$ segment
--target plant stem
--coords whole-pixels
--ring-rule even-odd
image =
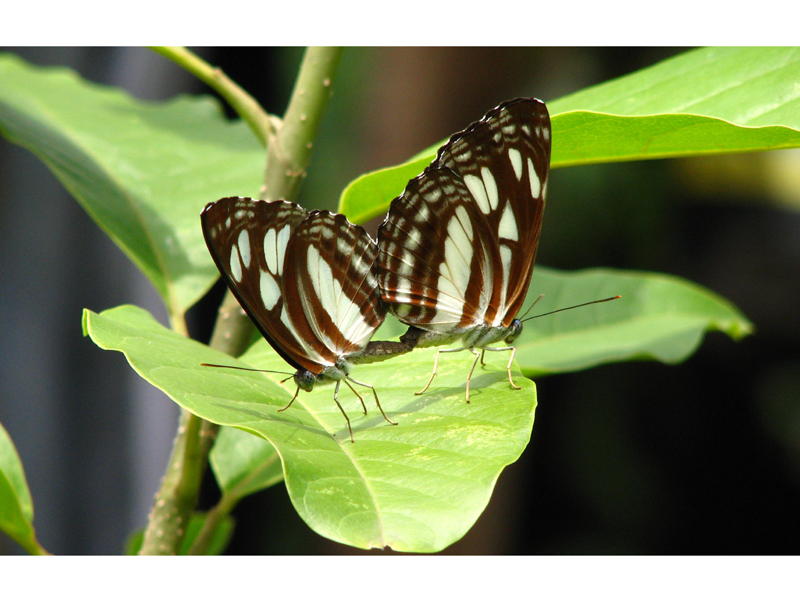
[[[177,554],[184,536],[192,512],[195,506],[201,479],[206,463],[206,456],[201,453],[200,434],[202,419],[183,409],[181,413],[178,431],[168,466],[150,514],[140,555],[154,555]]]
[[[214,540],[214,536],[217,530],[242,498],[246,496],[251,488],[253,481],[261,479],[264,471],[272,468],[272,462],[268,461],[251,470],[248,475],[229,488],[224,490],[221,498],[217,505],[206,514],[206,518],[201,529],[188,553],[192,555],[205,555]],[[272,483],[280,482],[280,477],[276,477]],[[274,460],[280,460],[274,454]]]
[[[295,87],[283,121],[276,135],[268,144],[264,184],[261,199],[274,200],[281,199],[292,200],[296,197],[310,162],[313,143],[318,131],[326,105],[332,94],[332,81],[342,54],[342,48],[312,48],[306,50]]]
[[[310,161],[313,144],[326,105],[331,95],[331,82],[341,56],[341,49],[309,48],[306,52],[287,112],[279,130],[275,131],[269,117],[254,100],[217,69],[213,69],[189,51],[181,48],[156,48],[157,52],[173,60],[214,87],[248,123],[262,142],[267,143],[267,157],[262,198],[281,198],[292,200],[296,197]],[[151,511],[140,554],[177,554],[196,502],[209,451],[219,427],[183,410],[170,461]],[[222,305],[210,345],[237,357],[248,346],[253,326],[229,291]],[[224,494],[222,501],[211,512],[207,535],[213,534],[214,525],[231,511],[240,498]],[[173,329],[185,332],[185,321],[172,322]],[[197,549],[203,551],[205,537]]]
[[[219,308],[211,339],[209,345],[213,348],[232,356],[240,356],[248,347],[252,337],[253,326],[251,321],[229,289]]]
[[[275,125],[270,117],[255,99],[225,75],[221,69],[213,67],[184,47],[151,47],[152,50],[171,60],[200,79],[221,95],[235,111],[249,126],[263,146],[267,146],[267,141],[275,132]]]
[[[188,552],[189,555],[206,555],[214,538],[214,534],[218,528],[233,509],[241,498],[227,493],[223,493],[222,497],[215,507],[208,512],[202,528],[200,532]]]

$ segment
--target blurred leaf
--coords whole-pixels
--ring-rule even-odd
[[[32,66],[11,54],[0,55],[0,132],[12,142],[31,150],[44,162],[85,210],[152,282],[173,315],[182,313],[206,292],[219,275],[207,251],[200,227],[199,213],[206,203],[230,195],[256,195],[259,189],[265,153],[243,122],[228,122],[218,102],[210,97],[179,97],[164,103],[143,102],[118,89],[86,82],[70,69]]]
[[[336,541],[363,548],[388,546],[400,551],[438,552],[464,535],[485,508],[501,470],[519,457],[529,440],[536,401],[534,384],[516,372],[516,382],[523,390],[511,390],[503,364],[480,369],[472,379],[471,405],[464,402],[464,383],[473,358],[467,353],[448,356],[427,394],[414,396],[431,372],[435,350],[421,351],[383,363],[357,366],[357,377],[376,386],[385,411],[400,424],[395,427],[385,422],[366,393],[370,414],[362,416],[355,398],[344,388],[340,398],[353,423],[355,443],[351,444],[344,419],[332,400],[332,387],[320,386],[309,394],[302,394],[287,412],[276,412],[290,401],[292,393],[270,380],[282,376],[202,367],[201,362],[283,369],[288,368],[263,341],[238,361],[161,327],[147,312],[129,305],[96,314],[85,310],[84,329],[100,347],[122,351],[137,372],[185,408],[210,421],[251,431],[269,440],[282,457],[287,489],[300,516],[317,532]]]
[[[552,168],[593,163],[768,150],[800,147],[800,94],[796,88],[800,76],[800,48],[710,48],[691,51],[623,77],[547,103],[552,118],[553,140]],[[358,224],[386,211],[391,200],[402,192],[408,180],[420,173],[434,157],[443,141],[422,152],[409,162],[361,176],[344,189],[338,209]]]
[[[226,549],[234,530],[234,519],[227,515],[220,523],[215,532],[207,554],[212,556],[221,555]],[[192,546],[202,529],[207,517],[206,513],[193,513],[178,555],[187,555]],[[138,554],[142,546],[144,535],[144,529],[139,529],[130,535],[126,543],[125,554],[130,556]]]
[[[13,442],[4,427],[0,423],[0,528],[30,553],[34,554],[40,553],[32,524],[33,518],[33,505],[21,462]]]
[[[754,326],[727,300],[700,286],[679,278],[656,273],[596,269],[573,272],[563,272],[536,266],[530,289],[521,314],[544,292],[544,298],[532,309],[530,316],[620,294],[621,299],[567,311],[529,321],[516,343],[516,359],[527,376],[582,370],[603,363],[639,359],[653,359],[672,364],[686,359],[697,349],[705,332],[715,330],[723,332],[737,340],[752,332]]]
[[[249,432],[230,427],[222,427],[210,453],[209,460],[219,486],[223,492],[241,498],[271,486],[283,480],[283,472],[280,457],[273,446],[266,440]]]

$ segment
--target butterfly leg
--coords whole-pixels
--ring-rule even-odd
[[[356,395],[358,395],[354,388],[350,385],[349,381],[352,381],[354,383],[371,389],[375,398],[376,404],[378,407],[385,420],[392,425],[397,425],[397,423],[388,418],[381,405],[379,401],[377,393],[374,386],[358,381],[348,377],[345,382]],[[365,413],[366,415],[366,408]],[[363,399],[362,402],[363,405]]]
[[[338,393],[341,380],[337,380],[334,395],[334,401],[340,410],[346,420],[351,440],[351,443],[354,443],[354,439],[350,421],[346,413],[341,405],[338,400]]]
[[[514,384],[511,373],[511,365],[512,365],[516,350],[516,348],[512,346],[506,346],[508,347],[497,348],[489,347],[482,349],[485,351],[512,351],[507,365],[507,372],[509,381],[512,388],[518,390],[522,388]]]
[[[350,384],[347,377],[344,380],[346,384],[351,390],[358,398],[362,404],[363,414],[367,414],[366,406],[362,397]],[[367,387],[372,387],[365,384],[361,384]],[[351,379],[350,379],[350,381],[356,381]],[[359,381],[355,383],[360,383]]]
[[[429,380],[422,390],[414,394],[416,395],[420,395],[424,393],[429,387],[433,380],[437,372],[439,357],[441,353],[450,352],[458,352],[463,350],[466,348],[457,348],[453,349],[442,349],[438,350],[435,358],[433,370]]]
[[[288,409],[292,404],[297,397],[299,393],[300,389],[299,385],[296,390],[295,394],[289,403],[284,407],[280,409],[278,409],[278,412],[282,412]]]
[[[479,353],[473,348],[469,348],[469,351],[475,355],[475,360],[474,358],[473,364],[469,372],[466,383],[466,403],[470,403],[469,396],[470,384],[471,378],[473,374],[477,364],[479,357],[481,360],[483,356],[483,352]]]

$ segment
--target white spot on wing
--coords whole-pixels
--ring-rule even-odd
[[[275,230],[271,228],[266,232],[264,239],[264,252],[268,269],[271,273],[278,273],[279,271],[278,266],[276,240],[276,234]]]
[[[539,198],[541,191],[541,184],[539,179],[534,168],[532,160],[529,157],[527,160],[528,171],[530,182],[531,191],[533,198]]]
[[[289,226],[285,226],[278,232],[276,241],[277,251],[277,260],[276,273],[281,276],[283,268],[286,248],[287,247],[291,231]]]
[[[513,148],[509,148],[508,153],[513,169],[517,179],[520,180],[522,175],[522,160],[521,153],[517,149]]]
[[[267,310],[272,310],[280,297],[281,293],[278,285],[274,277],[266,271],[260,270],[260,291],[263,304]]]
[[[407,251],[412,252],[418,248],[420,243],[419,235],[418,230],[412,230],[409,234],[406,239],[405,247]]]
[[[455,210],[455,214],[458,220],[465,232],[470,242],[474,239],[474,233],[473,235],[472,225],[470,220],[466,209],[463,205],[459,205]]]
[[[238,246],[242,261],[245,268],[249,268],[251,257],[251,252],[249,234],[248,229],[243,229],[240,233],[238,239]]]
[[[427,222],[430,212],[428,206],[424,203],[419,209],[418,213],[415,217],[415,221],[419,223]],[[441,196],[441,190],[437,189],[435,194],[431,192],[431,200],[437,201]]]
[[[501,244],[500,249],[501,261],[503,273],[502,292],[501,291],[500,305],[501,309],[497,313],[493,326],[499,326],[506,313],[506,301],[512,256],[512,250],[506,245]]]
[[[464,181],[479,207],[484,214],[488,214],[491,210],[490,204],[486,192],[483,181],[475,175],[468,174],[464,176]]]
[[[413,270],[413,265],[414,259],[413,255],[409,252],[404,252],[398,268],[397,273],[400,277],[404,278],[408,278],[412,274]]]
[[[512,208],[510,202],[507,202],[500,221],[498,231],[498,237],[518,241],[518,230]]]
[[[349,256],[353,252],[353,248],[349,242],[346,238],[338,238],[337,241],[337,248],[338,252],[345,256]]]
[[[442,195],[442,190],[438,187],[434,187],[429,191],[425,191],[426,200],[430,202],[438,202]]]
[[[494,177],[489,168],[485,166],[481,168],[481,174],[492,211],[496,209],[499,201],[497,185]]]
[[[317,295],[324,310],[329,313],[334,323],[337,322],[336,315],[331,313],[332,309],[338,304],[334,295],[334,281],[331,269],[327,262],[321,258],[319,251],[313,245],[309,245],[307,252],[307,266],[312,284]]]
[[[230,259],[230,271],[234,279],[238,283],[240,283],[242,279],[242,272],[240,255],[237,246],[233,244]]]

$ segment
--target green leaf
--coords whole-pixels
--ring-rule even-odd
[[[35,153],[51,170],[87,212],[153,283],[173,316],[181,314],[208,290],[219,275],[204,244],[198,215],[206,203],[224,196],[257,194],[263,166],[264,152],[242,121],[231,123],[225,118],[217,101],[209,97],[180,97],[164,103],[142,102],[115,88],[101,86],[85,81],[69,69],[33,67],[13,55],[0,55],[0,134]]]
[[[800,48],[707,48],[689,52],[623,78],[593,87],[550,103],[554,131],[553,164],[559,166],[615,161],[794,148],[800,146],[800,96],[796,84],[800,74]]]
[[[215,530],[207,555],[221,555],[226,549],[234,530],[234,518],[226,516]],[[207,513],[193,513],[190,520],[184,539],[178,552],[179,555],[187,555],[202,529],[207,517]],[[144,535],[144,529],[139,529],[130,535],[126,543],[125,554],[130,556],[138,554],[142,546]]]
[[[382,419],[369,394],[364,394],[370,413],[363,417],[357,401],[344,386],[340,398],[353,424],[355,443],[351,444],[344,419],[332,400],[332,386],[320,386],[309,394],[303,393],[288,411],[276,412],[288,403],[295,389],[286,390],[270,379],[282,376],[202,367],[201,362],[282,369],[288,368],[263,341],[238,361],[161,327],[148,313],[135,307],[125,305],[99,314],[84,312],[84,329],[100,347],[122,351],[137,372],[185,408],[210,421],[251,431],[270,441],[282,458],[287,490],[301,517],[317,532],[336,541],[363,548],[388,546],[400,551],[438,552],[464,535],[485,508],[501,470],[519,457],[529,440],[536,401],[534,384],[515,371],[515,381],[523,390],[510,389],[504,363],[478,369],[472,379],[471,405],[464,402],[464,383],[473,358],[467,353],[446,356],[430,389],[422,396],[414,395],[430,375],[435,351],[418,351],[390,362],[357,366],[357,377],[376,386],[384,409],[400,425],[392,427]]]
[[[800,55],[799,48],[710,48],[691,51],[632,74],[547,103],[552,119],[553,139],[552,168],[583,164],[793,148],[800,146]],[[362,222],[387,210],[390,200],[402,192],[408,179],[417,175],[433,158],[442,141],[407,163],[365,175],[352,182],[343,192],[339,207],[355,222]]]
[[[545,297],[532,309],[530,316],[621,294],[621,299],[566,311],[529,321],[516,342],[516,358],[526,376],[582,370],[603,363],[639,359],[653,359],[672,364],[686,359],[697,349],[705,332],[715,330],[723,332],[737,340],[753,331],[753,325],[727,300],[700,286],[679,278],[655,273],[594,269],[568,273],[536,266],[522,315],[542,292]]]
[[[219,486],[223,492],[239,499],[273,485],[283,480],[283,472],[280,457],[273,446],[266,440],[249,432],[230,427],[222,427],[210,453],[209,460]]]
[[[36,554],[40,552],[32,524],[33,518],[33,505],[21,462],[13,442],[4,427],[0,423],[0,528],[30,553]]]

